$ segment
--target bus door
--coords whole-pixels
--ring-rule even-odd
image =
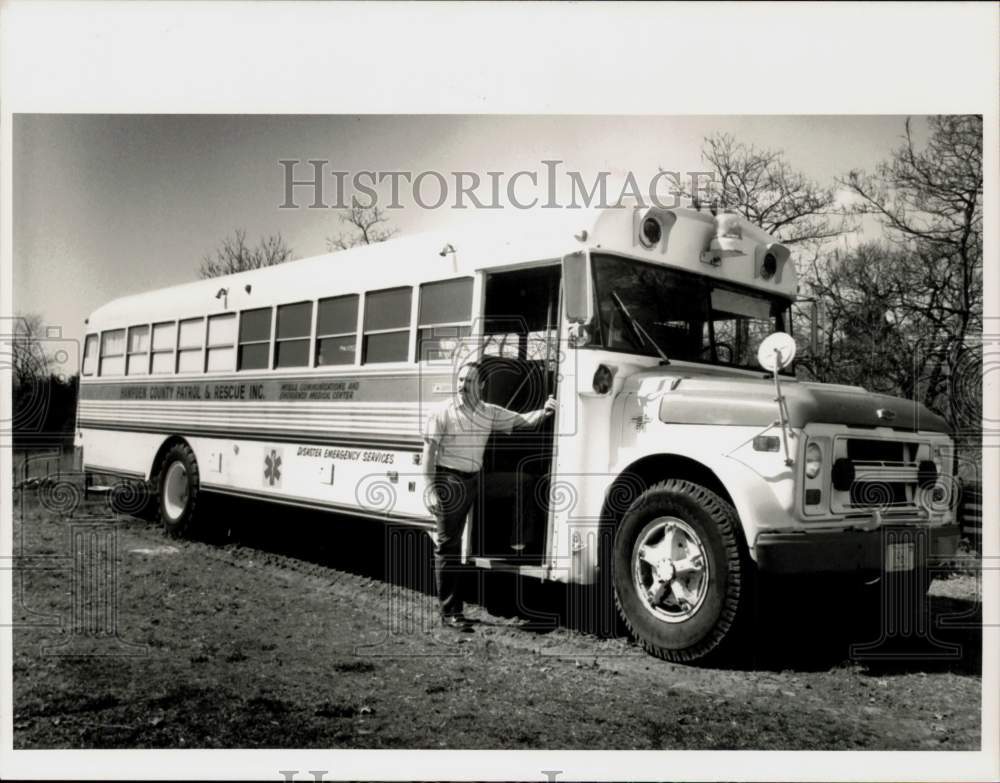
[[[556,396],[559,347],[560,264],[555,264],[486,275],[481,373],[484,381],[484,400],[521,413],[541,409],[549,395]],[[548,525],[548,485],[552,468],[554,437],[554,416],[534,429],[492,436],[485,452],[482,481],[483,493],[474,518],[471,550],[477,557],[533,566],[543,563]]]

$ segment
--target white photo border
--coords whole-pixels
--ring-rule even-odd
[[[984,114],[985,187],[985,316],[998,324],[998,97],[997,6],[989,3],[669,4],[362,3],[14,2],[0,8],[0,257],[0,315],[12,314],[12,121],[14,113],[405,114]],[[998,779],[998,577],[996,568],[984,570],[982,752],[458,751],[263,750],[245,751],[12,751],[11,570],[0,568],[0,744],[0,778],[251,778],[280,780],[279,769],[329,770],[327,779],[407,779],[546,780],[542,770],[560,770],[560,780],[728,779],[733,780],[983,780]],[[11,454],[0,449],[0,556],[11,554]],[[998,485],[985,485],[984,552],[998,553]],[[1000,421],[998,377],[985,374],[984,417]],[[984,476],[1000,475],[996,449],[984,449]],[[359,61],[368,63],[364,82],[336,77]],[[3,375],[0,418],[10,419],[10,378]]]

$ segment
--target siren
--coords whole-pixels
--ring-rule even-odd
[[[715,235],[711,241],[708,250],[702,252],[701,257],[702,262],[715,266],[720,266],[724,258],[744,255],[742,226],[738,215],[728,211],[721,211],[714,216],[716,230]]]

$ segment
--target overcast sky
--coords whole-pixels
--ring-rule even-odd
[[[776,117],[348,116],[127,116],[17,115],[13,126],[14,306],[17,313],[39,313],[47,325],[61,325],[65,336],[81,339],[87,313],[114,297],[196,279],[201,258],[236,228],[246,228],[249,240],[280,231],[298,258],[326,253],[325,237],[343,231],[335,210],[307,210],[311,190],[296,189],[297,210],[278,209],[284,198],[284,174],[279,159],[328,159],[327,170],[477,172],[486,182],[487,172],[544,171],[543,159],[563,160],[557,179],[561,200],[567,200],[565,170],[579,171],[587,184],[602,170],[621,180],[629,170],[644,184],[661,168],[682,173],[704,169],[699,152],[705,135],[726,130],[747,143],[784,150],[792,165],[824,185],[853,168],[871,169],[902,141],[903,116]],[[393,226],[403,233],[442,228],[481,217],[451,208],[453,193],[445,207],[430,211],[414,204],[407,186],[402,182],[401,209],[389,211]],[[517,190],[523,200],[546,194],[524,182]],[[424,202],[436,200],[437,187],[431,180],[424,191]],[[518,218],[518,211],[506,208],[502,218]],[[304,179],[311,171],[303,165],[295,173]],[[333,202],[331,178],[325,200]],[[379,190],[388,197],[388,182]]]

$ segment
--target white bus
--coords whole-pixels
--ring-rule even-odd
[[[157,493],[163,526],[177,536],[198,526],[201,493],[220,493],[434,528],[423,502],[422,427],[430,407],[451,393],[456,369],[467,356],[481,358],[486,400],[525,412],[555,394],[558,414],[539,430],[490,439],[480,501],[470,514],[462,551],[468,563],[583,586],[609,575],[620,614],[647,651],[670,660],[693,661],[724,650],[751,612],[752,586],[758,572],[847,574],[863,579],[915,568],[923,556],[954,552],[958,538],[950,486],[952,444],[942,419],[916,403],[847,387],[798,382],[782,356],[773,374],[758,366],[759,343],[771,333],[788,332],[798,282],[787,248],[730,212],[625,207],[544,217],[538,235],[501,236],[484,230],[416,236],[114,300],[88,317],[77,424],[87,472],[147,481]],[[544,524],[532,547],[515,553],[507,546],[510,524],[531,503]],[[528,495],[489,481],[490,474],[515,471],[532,478]],[[923,535],[926,545],[883,535],[890,527]]]

